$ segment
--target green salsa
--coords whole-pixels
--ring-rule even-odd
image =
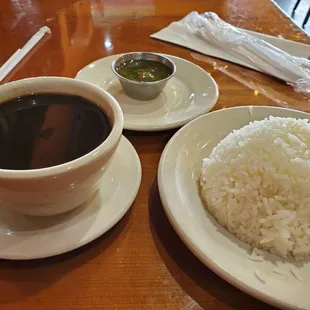
[[[164,79],[168,77],[172,74],[172,69],[166,65],[160,62],[149,60],[139,59],[134,60],[129,60],[122,63],[116,68],[117,73],[126,78],[134,81],[145,82],[153,82],[158,81]]]

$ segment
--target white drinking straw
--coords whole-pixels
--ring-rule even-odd
[[[4,63],[0,69],[1,71],[7,68],[12,62],[16,57],[21,50],[22,49],[18,49],[8,60]]]
[[[17,65],[31,50],[44,36],[47,33],[51,34],[51,30],[47,26],[43,26],[45,27],[40,28],[38,32],[34,35],[32,37],[22,48],[17,50],[3,65],[0,69],[0,83]]]

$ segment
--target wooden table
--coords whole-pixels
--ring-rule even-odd
[[[78,250],[54,258],[22,262],[0,261],[0,309],[32,310],[43,309],[171,309],[272,309],[229,285],[197,260],[180,240],[168,222],[160,202],[156,181],[157,167],[162,150],[174,131],[155,134],[124,132],[140,154],[143,170],[142,184],[135,202],[125,217],[106,234],[94,242]],[[300,108],[302,103],[309,103],[303,98],[299,99],[288,86],[270,77],[214,59],[217,63],[212,65],[212,59],[192,52],[186,49],[149,38],[150,35],[193,10],[217,12],[220,17],[237,26],[294,40],[309,43],[309,38],[297,27],[269,0],[91,0],[87,1],[65,0],[0,0],[0,65],[42,26],[47,25],[52,29],[52,37],[41,43],[5,81],[35,76],[54,75],[73,77],[85,65],[97,59],[116,53],[144,50],[166,53],[182,57],[199,64],[213,76],[219,85],[220,95],[216,109],[237,105],[274,105],[277,94],[282,96],[281,104],[288,102]]]

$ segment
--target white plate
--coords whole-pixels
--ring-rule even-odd
[[[212,77],[204,70],[198,66],[186,60],[174,56],[166,55],[176,64],[176,74],[168,82],[162,93],[156,99],[148,101],[140,101],[132,99],[125,94],[117,78],[111,70],[111,64],[119,55],[115,55],[95,61],[84,68],[77,74],[76,78],[93,84],[109,92],[119,102],[124,114],[124,129],[140,131],[154,131],[165,130],[179,127],[199,116],[211,110],[214,106],[218,98],[218,88]]]
[[[224,229],[206,212],[199,195],[198,179],[203,158],[208,156],[214,147],[231,131],[242,127],[251,121],[264,119],[270,115],[286,117],[310,118],[309,114],[287,109],[268,107],[237,107],[218,111],[202,116],[183,127],[174,135],[167,145],[161,157],[158,174],[158,180],[160,195],[167,215],[175,229],[192,252],[205,264],[225,280],[251,295],[261,300],[283,309],[310,309],[310,263],[300,264],[290,262],[279,257],[265,252],[265,260],[261,262],[251,261],[248,257],[251,248],[233,236]],[[277,260],[286,270],[295,265],[304,279],[302,282],[298,280],[290,273],[286,276],[276,275],[273,271]],[[265,285],[257,279],[254,273],[255,268],[267,276]]]
[[[70,212],[60,215],[49,217],[33,217],[11,212],[2,208],[0,211],[0,258],[17,260],[22,259],[34,259],[52,256],[67,252],[82,246],[94,240],[107,231],[113,226],[123,217],[130,207],[135,198],[139,188],[141,180],[141,166],[139,158],[134,148],[126,138],[122,137],[119,145],[109,165],[102,178],[99,190],[90,201]]]

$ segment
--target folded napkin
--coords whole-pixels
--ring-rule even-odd
[[[242,65],[273,76],[285,81],[289,84],[293,86],[296,91],[301,92],[310,93],[310,61],[304,58],[291,55],[262,39],[263,35],[256,36],[253,32],[240,29],[233,26],[220,19],[215,13],[211,12],[200,14],[196,12],[191,12],[180,21],[171,23],[168,27],[156,33],[151,35],[151,37],[184,46],[202,53],[237,63]],[[296,43],[309,52],[308,57],[310,54],[310,46],[304,44]]]

